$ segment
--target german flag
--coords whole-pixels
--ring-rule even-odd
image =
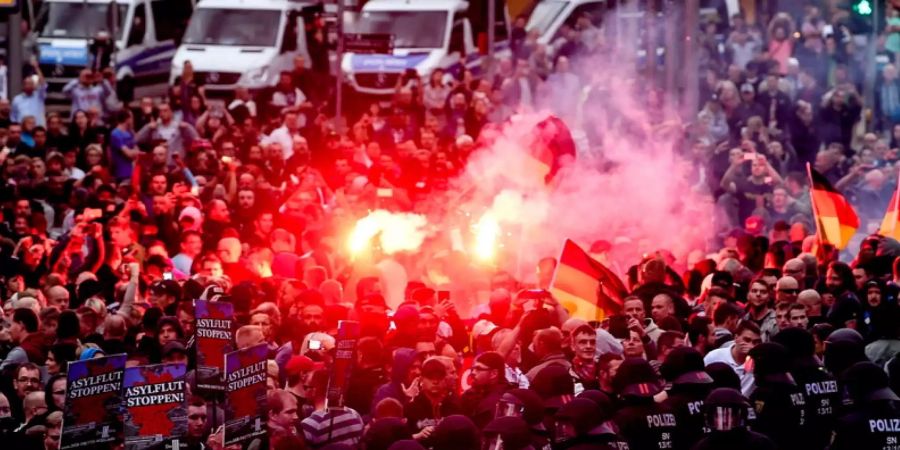
[[[556,268],[550,290],[553,295],[569,312],[571,317],[587,320],[601,320],[605,317],[619,312],[622,308],[623,300],[627,293],[627,289],[620,279],[612,271],[596,260],[571,240],[567,240]]]
[[[878,232],[881,236],[889,237],[900,240],[900,221],[900,194],[900,184],[898,184],[898,188],[894,192],[889,203],[882,222]]]
[[[833,187],[827,179],[808,165],[808,170],[811,184],[810,191],[810,198],[818,232],[821,242],[830,244],[839,249],[844,249],[855,233],[860,224],[857,214],[843,195]]]

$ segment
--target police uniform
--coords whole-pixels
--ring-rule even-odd
[[[771,438],[779,449],[790,450],[802,448],[806,438],[802,432],[806,424],[806,405],[804,396],[788,372],[790,360],[787,350],[780,344],[772,342],[761,344],[750,351],[750,357],[753,358],[756,387],[750,395],[750,401],[756,416],[751,426],[753,430],[766,435]]]
[[[846,414],[838,419],[834,431],[834,438],[830,450],[900,450],[900,398],[889,387],[888,376],[881,368],[870,362],[859,362],[847,369],[843,375],[843,379],[849,394],[853,398],[855,407],[853,412]]]
[[[789,352],[792,362],[790,373],[797,385],[803,393],[806,405],[806,424],[800,432],[805,438],[798,449],[819,450],[826,448],[830,441],[835,419],[841,403],[841,392],[837,379],[821,366],[814,355],[815,349],[814,337],[808,331],[798,328],[788,328],[775,335],[774,341],[785,346]]]
[[[667,392],[668,396],[664,403],[671,408],[675,415],[678,426],[675,438],[677,445],[675,450],[688,450],[709,431],[704,422],[704,400],[713,388],[713,380],[704,370],[703,355],[691,347],[677,347],[670,352],[660,369],[661,373],[672,385]]]
[[[750,405],[746,398],[736,389],[730,388],[716,388],[708,395],[704,403],[704,413],[705,425],[711,431],[693,446],[691,450],[775,450],[776,446],[769,438],[762,434],[749,430],[747,427],[750,410]]]
[[[618,427],[620,435],[625,439],[631,450],[646,450],[675,449],[675,435],[677,428],[676,416],[669,405],[654,403],[653,396],[663,391],[661,383],[649,362],[639,358],[628,358],[621,364],[613,381],[617,391],[623,399],[622,409],[618,411],[613,420]]]

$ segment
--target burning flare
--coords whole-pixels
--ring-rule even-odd
[[[402,251],[414,251],[419,249],[426,236],[425,228],[427,221],[425,217],[420,215],[404,213],[400,214],[393,213],[383,210],[376,210],[358,221],[350,235],[347,243],[350,254],[356,256],[368,248],[373,238],[378,237],[382,252],[389,255]]]
[[[482,261],[489,262],[493,261],[495,257],[497,248],[497,239],[501,231],[499,224],[491,212],[486,212],[479,220],[475,228],[475,246],[474,251],[477,258]]]

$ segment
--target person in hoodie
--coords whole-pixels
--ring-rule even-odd
[[[408,405],[419,389],[419,377],[421,370],[422,361],[417,355],[415,350],[408,348],[400,348],[394,351],[390,381],[378,387],[373,396],[370,411],[374,411],[377,404],[382,400],[386,398],[392,398],[397,400],[405,406]]]
[[[755,388],[749,398],[754,407],[756,417],[752,426],[754,430],[767,435],[782,449],[803,449],[808,444],[805,433],[798,433],[805,425],[806,403],[801,391],[789,373],[790,365],[790,356],[786,348],[778,343],[763,343],[751,350],[750,355],[754,363]]]
[[[749,430],[749,418],[750,404],[739,390],[731,388],[716,388],[708,395],[704,402],[704,417],[706,426],[710,429],[710,433],[699,441],[692,450],[719,450],[723,449],[736,450],[776,450],[776,446],[766,435]]]
[[[399,418],[390,417],[377,420],[372,423],[366,431],[363,437],[362,442],[366,450],[386,450],[395,442],[411,438],[408,428],[403,420]]]
[[[677,347],[670,352],[661,366],[660,371],[665,380],[672,385],[667,391],[667,398],[664,403],[671,408],[679,425],[675,438],[677,444],[676,449],[688,449],[708,432],[703,415],[703,405],[705,399],[713,388],[713,379],[704,370],[703,356],[700,352],[690,347]]]
[[[398,307],[393,316],[393,321],[396,326],[395,330],[389,331],[385,339],[385,347],[389,349],[394,349],[402,347],[410,348],[414,348],[418,340],[418,331],[419,313],[417,307],[411,304],[403,304]]]
[[[829,443],[837,410],[841,403],[841,393],[836,378],[821,366],[815,355],[815,342],[812,334],[805,330],[793,327],[782,330],[773,337],[773,342],[783,345],[787,349],[790,359],[790,374],[803,393],[806,406],[804,433],[810,449],[822,449]]]

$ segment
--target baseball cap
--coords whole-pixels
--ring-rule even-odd
[[[742,93],[748,92],[752,93],[756,91],[755,90],[752,84],[748,83],[741,84],[740,91]]]

